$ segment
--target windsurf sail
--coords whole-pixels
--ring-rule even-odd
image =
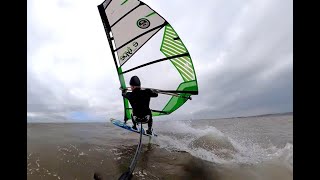
[[[180,108],[194,95],[198,95],[198,86],[195,69],[189,52],[179,36],[172,26],[159,14],[142,1],[136,0],[106,0],[98,6],[98,8],[112,54],[113,59],[120,82],[121,88],[126,89],[126,84],[132,76],[137,75],[141,81],[141,86],[158,90],[160,94],[158,98],[151,100],[150,107],[154,116],[168,115]],[[123,98],[124,108],[124,120],[131,119],[132,109],[127,99]]]

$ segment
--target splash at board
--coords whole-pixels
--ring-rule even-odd
[[[110,120],[114,125],[122,128],[132,132],[139,133],[140,133],[140,128],[141,127],[137,126],[137,130],[136,130],[131,127],[133,126],[127,123],[125,123],[122,121],[111,118]],[[146,136],[153,137],[151,136],[156,136],[154,137],[158,136],[153,130],[151,135],[146,133],[143,127],[142,129],[142,134]]]

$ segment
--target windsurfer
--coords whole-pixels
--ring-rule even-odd
[[[148,89],[141,90],[141,84],[140,79],[136,76],[132,76],[130,80],[130,84],[132,92],[127,92],[127,89],[124,89],[120,88],[122,91],[122,96],[128,99],[132,107],[133,112],[131,116],[133,124],[132,128],[136,130],[138,130],[136,126],[137,122],[142,123],[148,123],[148,127],[147,134],[152,134],[152,122],[153,124],[152,114],[151,110],[149,106],[151,97],[158,97],[158,93],[154,90]]]

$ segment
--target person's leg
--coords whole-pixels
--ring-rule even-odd
[[[133,116],[132,114],[131,117],[133,124],[132,128],[136,130],[137,130],[136,124],[137,124],[134,117]]]
[[[151,130],[152,128],[153,120],[151,116],[150,117],[150,118],[148,122],[148,129]]]
[[[152,126],[153,120],[151,115],[150,118],[148,122],[148,128],[146,132],[148,134],[152,134]]]

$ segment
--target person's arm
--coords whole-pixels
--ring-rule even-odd
[[[158,97],[158,92],[155,90],[153,90],[149,89],[150,93],[150,97]]]
[[[121,87],[119,88],[122,92],[122,95],[123,97],[128,99],[129,95],[128,97],[127,89],[122,89]]]

